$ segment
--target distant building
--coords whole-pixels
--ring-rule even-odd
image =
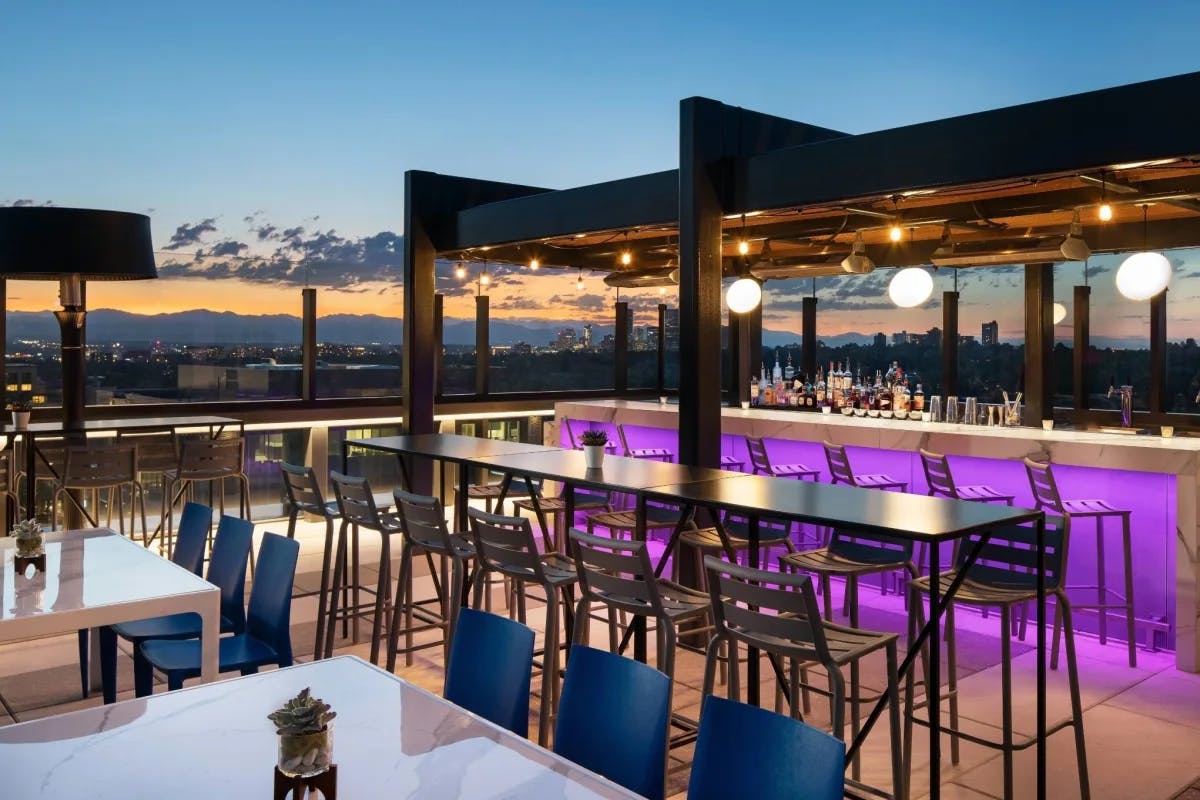
[[[973,335],[959,334],[959,344],[976,344],[976,339]]]
[[[998,344],[998,324],[996,320],[982,324],[981,340],[983,345],[993,345]]]
[[[875,334],[873,341],[873,344],[876,349],[881,349],[886,347],[887,343],[887,336],[881,332]]]
[[[510,352],[519,355],[532,355],[532,346],[526,342],[520,341],[512,345]]]
[[[302,370],[301,364],[279,364],[270,359],[263,363],[235,366],[184,364],[178,365],[177,382],[179,398],[185,401],[194,397],[218,400],[291,398],[300,397]],[[381,397],[395,394],[401,385],[402,378],[400,366],[369,364],[334,364],[319,361],[315,370],[318,396],[361,397]]]
[[[668,351],[677,351],[679,348],[679,309],[669,307],[664,310],[664,349]]]
[[[573,328],[564,328],[559,330],[554,341],[550,345],[559,351],[567,351],[576,349],[579,343],[576,330]]]
[[[892,334],[891,339],[892,345],[900,345],[908,343],[909,340],[907,331],[901,331]]]
[[[583,327],[583,331],[582,346],[586,349],[592,346],[592,323],[585,323]]]
[[[613,352],[615,349],[615,338],[613,334],[605,334],[600,343],[599,349],[604,352]]]
[[[935,327],[928,330],[921,338],[921,343],[933,346],[940,347],[942,340],[942,333],[939,327]]]

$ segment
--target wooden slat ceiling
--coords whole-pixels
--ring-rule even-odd
[[[948,229],[953,242],[1011,240],[1022,236],[1065,234],[1077,213],[1084,228],[1084,237],[1094,252],[1138,249],[1144,244],[1156,248],[1200,246],[1200,158],[1191,157],[1139,165],[1120,165],[1087,174],[1049,175],[985,185],[970,185],[884,197],[859,197],[817,207],[772,209],[724,220],[726,273],[736,274],[748,263],[760,261],[765,244],[774,265],[796,265],[800,274],[841,274],[838,264],[860,233],[878,267],[926,263]],[[672,226],[615,231],[588,231],[565,237],[442,254],[446,257],[525,264],[536,257],[543,266],[606,272],[678,266],[677,229]],[[1097,211],[1103,198],[1113,207],[1113,218],[1101,223]],[[744,236],[751,249],[747,259],[739,258],[738,243]],[[898,224],[903,233],[901,243],[890,242],[889,229]],[[829,267],[810,266],[820,253],[828,253]],[[620,255],[628,250],[632,257],[629,267],[621,264]],[[1143,207],[1149,224],[1143,226]]]

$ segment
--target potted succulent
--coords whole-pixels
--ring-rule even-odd
[[[279,741],[277,766],[280,772],[289,777],[308,778],[321,774],[332,766],[332,731],[330,723],[336,714],[327,703],[311,696],[310,689],[306,687],[295,697],[289,700],[279,709],[267,716],[276,725]]]
[[[597,469],[602,467],[603,459],[608,441],[608,434],[602,430],[588,430],[582,434],[581,441],[585,457],[585,462],[588,469]]]
[[[27,428],[30,417],[32,404],[27,400],[14,400],[9,402],[8,407],[12,414],[13,427],[16,429],[23,429]]]
[[[44,542],[42,529],[35,519],[26,519],[15,524],[10,533],[16,544],[16,555],[21,558],[36,558],[44,554]]]

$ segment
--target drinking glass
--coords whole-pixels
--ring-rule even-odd
[[[978,423],[978,417],[977,400],[973,397],[968,397],[965,401],[965,409],[962,421],[965,424],[969,424],[973,425]]]
[[[934,395],[929,398],[929,406],[928,410],[930,417],[930,421],[939,423],[943,421],[942,406],[942,400],[941,396]]]
[[[945,421],[948,423],[957,423],[959,420],[958,401],[958,397],[952,395],[946,397]]]

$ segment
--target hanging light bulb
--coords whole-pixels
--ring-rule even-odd
[[[576,289],[580,291],[584,289],[585,284],[582,275],[582,269],[580,269],[576,284]]]
[[[891,242],[898,243],[903,239],[903,230],[899,224],[893,223],[889,229],[889,238]]]
[[[745,256],[749,253],[750,247],[749,242],[743,239],[738,242],[738,252],[740,256]]]
[[[919,267],[909,267],[898,271],[889,282],[888,293],[890,298],[895,305],[902,308],[910,308],[920,305],[928,299],[933,289],[933,280],[928,271]]]
[[[538,270],[540,267],[540,262],[538,258],[535,257],[530,259],[529,266],[531,270]]]
[[[1113,216],[1113,211],[1111,205],[1107,203],[1102,203],[1098,209],[1098,217],[1101,221],[1106,222],[1110,221]]]
[[[455,277],[459,280],[465,279],[467,275],[467,271],[464,263],[460,261],[457,264],[455,268]]]
[[[757,307],[761,303],[762,291],[759,282],[753,278],[745,277],[733,282],[729,287],[726,294],[726,299],[729,309],[736,313],[746,313]]]
[[[1065,319],[1067,315],[1067,309],[1065,305],[1061,303],[1055,302],[1053,305],[1053,324],[1057,325]]]
[[[666,287],[664,286],[660,286],[659,288],[659,292],[660,296],[665,296],[666,292]]]
[[[479,281],[482,286],[486,286],[490,285],[490,276],[486,269],[480,274]]]
[[[628,250],[623,250],[620,256],[620,261],[623,266],[627,266],[631,265],[632,261],[632,253]]]
[[[1171,277],[1171,266],[1169,261],[1163,254],[1143,249],[1143,251],[1134,253],[1124,260],[1118,269],[1115,280],[1118,291],[1128,299],[1138,301],[1150,299],[1166,289]],[[1143,247],[1146,247],[1148,222],[1148,205],[1143,205],[1144,226]]]

